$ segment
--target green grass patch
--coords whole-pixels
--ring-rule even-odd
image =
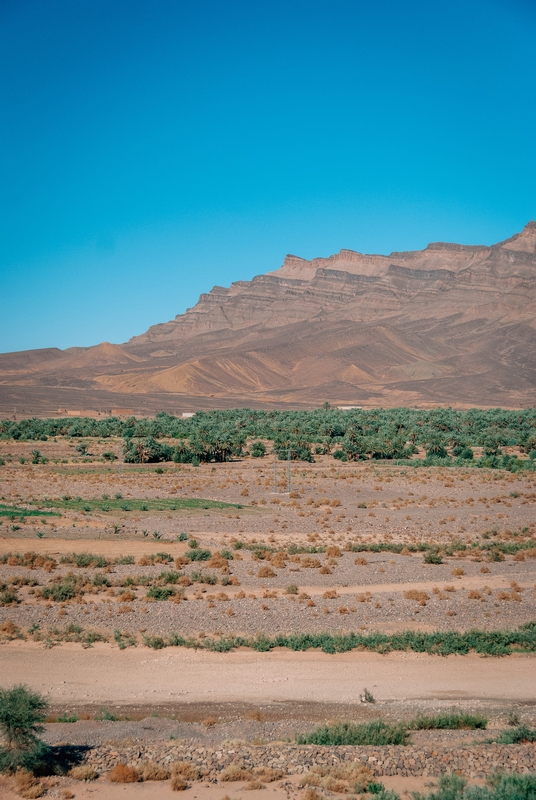
[[[35,517],[40,517],[61,516],[54,512],[35,509],[22,508],[3,504],[0,504],[0,517],[16,518]]]
[[[49,499],[42,501],[42,507],[49,508],[91,512],[113,512],[121,511],[126,512],[130,511],[141,512],[177,511],[197,509],[210,510],[216,510],[230,508],[242,508],[242,504],[234,504],[211,500],[194,498],[158,499],[132,498],[90,498],[71,497],[65,498]]]
[[[298,744],[309,744],[333,746],[348,745],[355,745],[359,746],[368,745],[382,746],[391,745],[407,745],[409,740],[407,732],[401,723],[392,724],[386,723],[381,720],[376,720],[369,723],[356,724],[344,722],[340,722],[329,725],[321,726],[309,733],[297,737]]]

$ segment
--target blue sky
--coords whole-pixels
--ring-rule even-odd
[[[421,0],[294,0],[259,2],[240,0],[0,0],[0,351],[120,342],[193,306],[201,292],[279,267],[286,252],[308,257],[326,256],[344,247],[370,253],[417,248],[438,240],[490,244],[510,236],[536,215],[536,5],[524,0]]]

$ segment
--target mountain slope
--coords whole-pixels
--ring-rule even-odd
[[[73,351],[38,351],[0,355],[0,408],[26,401],[35,403],[40,394],[57,406],[73,403],[72,392],[84,391],[83,407],[124,404],[145,409],[276,404],[314,405],[327,400],[334,403],[368,405],[429,404],[494,405],[514,406],[536,404],[536,222],[530,222],[520,233],[492,247],[435,243],[420,251],[380,256],[342,250],[335,255],[310,261],[287,255],[281,269],[205,293],[193,308],[169,322],[155,326],[121,346],[105,344]]]

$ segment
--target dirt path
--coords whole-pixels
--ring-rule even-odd
[[[87,798],[93,800],[123,800],[128,797],[137,800],[159,800],[176,796],[171,790],[169,781],[127,784],[128,785],[110,783],[105,776],[92,783],[80,783],[61,778],[58,785],[71,788],[76,798]],[[183,800],[222,800],[223,797],[231,795],[235,800],[239,800],[242,795],[249,800],[267,800],[267,790],[250,790],[243,781],[225,786],[211,786],[207,784],[195,783],[180,794]],[[431,783],[430,778],[388,776],[381,779],[387,789],[394,789],[400,793],[408,793],[414,791],[426,792]],[[271,800],[285,800],[303,797],[303,790],[298,788],[299,777],[292,775],[285,778],[283,782],[267,786]],[[0,776],[0,795],[5,800],[19,800],[20,796],[10,790],[11,779]]]
[[[135,541],[118,538],[113,540],[99,539],[79,539],[75,540],[54,538],[38,539],[26,539],[0,536],[0,555],[12,552],[17,553],[32,551],[40,554],[57,555],[75,552],[91,552],[92,554],[103,555],[111,558],[126,555],[141,556],[145,554],[162,551],[169,553],[174,557],[184,553],[187,546],[183,543],[146,539]]]
[[[156,652],[143,648],[120,651],[109,645],[97,645],[87,651],[71,643],[49,650],[33,643],[15,642],[0,647],[0,672],[4,686],[22,682],[47,695],[53,704],[93,703],[134,704],[161,704],[178,702],[229,702],[310,701],[340,703],[356,703],[364,686],[370,688],[378,700],[397,700],[406,699],[531,701],[534,695],[535,656],[515,655],[505,658],[482,658],[475,655],[445,658],[413,653],[394,653],[384,656],[374,653],[351,653],[332,655],[314,652],[296,653],[281,650],[263,654],[247,651],[222,654],[171,648]]]

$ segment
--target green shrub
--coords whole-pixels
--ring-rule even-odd
[[[503,730],[498,736],[489,741],[492,741],[501,744],[515,744],[527,742],[536,742],[536,730],[531,730],[525,725],[520,725],[514,728]]]
[[[11,771],[20,767],[30,770],[35,768],[44,761],[49,752],[49,748],[37,737],[43,730],[42,722],[44,722],[48,705],[47,700],[41,695],[21,684],[9,689],[0,689],[0,728],[5,744],[0,749],[0,771]]]
[[[413,730],[452,729],[486,729],[488,720],[484,716],[459,713],[441,713],[434,716],[417,715],[410,723],[408,727]]]
[[[190,577],[193,582],[211,585],[215,585],[217,582],[217,578],[213,575],[208,573],[204,573],[199,571],[195,571],[191,573]]]
[[[41,594],[44,599],[50,599],[56,602],[64,602],[73,598],[77,592],[77,585],[73,578],[67,575],[64,579],[57,583],[46,586],[42,589]]]
[[[181,576],[181,573],[177,572],[167,571],[163,571],[158,575],[158,580],[165,584],[176,584]]]
[[[165,601],[175,594],[175,590],[170,588],[163,587],[157,586],[153,586],[149,588],[146,594],[146,598],[151,598],[157,601]]]
[[[373,745],[377,746],[394,745],[406,745],[408,741],[408,735],[403,725],[399,723],[395,724],[388,724],[379,719],[368,723],[357,724],[349,723],[336,723],[332,725],[321,726],[311,733],[296,737],[299,744],[310,744],[335,746],[346,745]]]
[[[207,561],[211,558],[212,552],[208,549],[202,549],[197,547],[189,550],[185,553],[186,557],[192,561]]]
[[[257,458],[263,458],[266,452],[266,448],[265,444],[261,441],[256,441],[252,443],[251,449],[251,453],[252,457]]]
[[[533,800],[536,796],[536,774],[517,774],[497,774],[488,779],[488,785],[483,787],[477,786],[468,786],[465,778],[455,774],[443,775],[439,778],[437,790],[426,794],[422,794],[418,792],[413,793],[414,800]]]
[[[423,559],[425,564],[443,564],[443,559],[442,555],[438,551],[430,549],[425,552]]]
[[[16,591],[13,587],[8,587],[0,592],[0,606],[7,605],[17,604],[20,602]]]

